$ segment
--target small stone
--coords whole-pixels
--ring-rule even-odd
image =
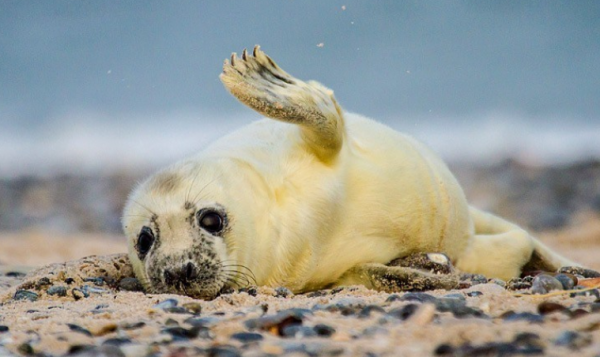
[[[126,323],[121,326],[122,329],[127,330],[133,330],[141,328],[145,326],[147,324],[144,322],[138,322],[134,323]]]
[[[0,333],[4,333],[9,331],[9,327],[4,325],[0,325]]]
[[[21,343],[17,348],[18,352],[24,355],[32,355],[34,354],[34,350],[32,346],[28,343]]]
[[[204,316],[206,317],[198,318],[189,318],[184,321],[184,322],[197,327],[209,327],[218,323],[222,320],[221,319],[211,316]]]
[[[400,301],[417,301],[423,303],[425,302],[430,303],[435,303],[438,299],[432,295],[426,293],[418,292],[408,292],[410,293],[405,293],[400,299]]]
[[[554,343],[559,346],[564,346],[573,349],[579,349],[587,346],[592,343],[592,338],[588,335],[584,335],[578,332],[574,331],[566,330],[568,331],[564,331],[558,335]]]
[[[182,306],[190,312],[195,315],[199,315],[201,313],[202,309],[202,307],[200,303],[194,302],[187,302],[189,303],[184,303]]]
[[[392,295],[389,295],[385,302],[388,303],[394,302],[397,301],[402,301],[402,299],[400,295],[394,294],[390,294]]]
[[[80,300],[80,299],[89,297],[89,293],[82,290],[78,288],[73,288],[71,291],[71,293],[74,299],[76,300]]]
[[[472,292],[468,292],[465,294],[469,297],[477,297],[485,295],[480,291],[470,291]]]
[[[545,274],[538,274],[534,279],[532,283],[532,294],[546,294],[553,290],[563,290],[563,286],[561,282],[553,277],[549,275]]]
[[[92,333],[88,330],[78,325],[74,324],[67,323],[66,325],[68,326],[70,330],[74,332],[81,333],[90,337],[92,337]]]
[[[275,297],[282,298],[286,298],[293,295],[292,291],[285,287],[277,287],[275,290]]]
[[[248,343],[257,342],[263,340],[264,338],[261,334],[249,332],[238,332],[240,333],[235,333],[229,337],[233,339],[240,341],[244,343]]]
[[[32,302],[38,300],[39,297],[38,294],[28,290],[18,290],[15,294],[13,298],[13,300],[28,300]]]
[[[381,314],[385,313],[385,311],[382,307],[375,305],[367,305],[358,313],[358,317],[361,318],[366,318],[370,317],[372,312],[383,313]]]
[[[128,278],[124,278],[119,281],[118,286],[119,290],[124,291],[139,292],[143,292],[144,290],[142,285],[138,279],[137,278],[127,277]]]
[[[167,299],[153,306],[153,308],[159,309],[163,309],[175,307],[178,305],[178,300],[174,299]]]
[[[389,311],[386,315],[395,318],[399,319],[403,321],[407,319],[414,314],[417,310],[419,306],[419,305],[411,303],[402,307],[393,309]]]
[[[487,284],[488,280],[485,276],[484,276],[480,274],[471,274],[465,273],[460,275],[462,276],[460,277],[461,281],[467,281],[471,283],[471,285]]]
[[[494,278],[495,279],[491,279],[489,282],[500,286],[504,288],[506,287],[506,283],[505,281],[500,279]]]
[[[132,342],[132,340],[128,338],[109,338],[102,343],[102,345],[121,346],[127,344],[131,344]]]
[[[109,290],[92,286],[86,285],[85,285],[81,287],[81,290],[87,295],[86,297],[90,296],[91,294],[95,294],[100,295],[105,294],[110,292]]]
[[[453,346],[444,343],[437,346],[435,350],[434,349],[434,354],[437,356],[447,356],[454,355],[455,350]]]
[[[538,312],[542,315],[546,315],[555,312],[565,312],[569,313],[570,312],[567,307],[557,303],[547,301],[543,301],[545,302],[540,303],[537,308]]]
[[[56,295],[60,297],[63,297],[67,295],[67,290],[65,287],[61,286],[52,286],[47,290],[47,294],[50,295]]]
[[[541,315],[527,312],[517,313],[513,311],[508,311],[500,316],[504,321],[510,322],[517,321],[521,321],[525,320],[531,323],[543,323],[545,318]]]
[[[256,297],[258,294],[257,288],[254,286],[249,286],[251,287],[242,288],[238,290],[239,293],[243,293],[244,292],[251,296]]]
[[[9,271],[4,274],[7,277],[17,278],[21,278],[26,276],[26,274],[25,272],[15,271]]]
[[[600,272],[595,271],[593,270],[580,267],[563,267],[558,270],[558,273],[565,273],[573,275],[580,275],[584,277],[585,278],[599,278],[600,276]]]
[[[163,308],[163,312],[164,311],[168,313],[181,314],[190,314],[191,312],[187,309],[182,306],[172,306],[174,307],[169,307]]]
[[[467,306],[464,300],[442,298],[436,300],[435,304],[437,311],[442,312],[451,312],[454,316],[459,318],[468,316],[481,317],[485,316],[481,310]]]
[[[40,289],[46,286],[51,285],[50,279],[46,277],[42,277],[37,281],[36,286],[37,289]]]
[[[222,345],[220,346],[215,346],[211,347],[206,350],[206,355],[213,357],[238,357],[242,356],[238,349],[232,346]]]
[[[323,290],[320,290],[316,291],[306,294],[307,297],[312,298],[316,297],[320,297],[328,295],[328,292]]]
[[[572,290],[584,290],[584,291],[572,293],[571,292],[570,297],[582,296],[587,297],[593,296],[597,299],[600,299],[600,294],[598,289],[586,290],[587,288],[583,286],[577,285],[579,286],[575,286]]]
[[[334,334],[336,331],[333,327],[323,324],[318,324],[313,327],[313,329],[316,333],[319,336],[328,337]]]
[[[200,329],[195,327],[188,329],[181,327],[169,327],[162,330],[163,333],[167,333],[171,335],[175,341],[187,340],[189,339],[198,337]]]
[[[519,290],[530,289],[532,285],[533,277],[529,276],[528,276],[524,278],[514,278],[508,281],[507,284],[507,289],[515,291],[515,290]]]
[[[553,277],[556,279],[562,284],[563,288],[563,290],[568,290],[572,289],[576,284],[577,286],[577,279],[575,276],[567,274],[558,274]]]
[[[293,337],[297,339],[308,337],[313,337],[318,334],[312,328],[298,324],[291,324],[286,326],[281,329],[281,336],[286,337]]]
[[[101,277],[88,277],[83,279],[84,282],[92,282],[94,285],[99,286],[103,286],[104,284],[104,279]]]
[[[64,281],[65,283],[69,285],[73,283],[74,281],[74,279],[72,278],[66,278]]]
[[[179,325],[179,323],[175,320],[171,318],[169,318],[165,321],[164,325],[168,327],[178,327]]]
[[[274,315],[269,315],[245,321],[245,326],[250,329],[258,329],[265,330],[278,335],[283,336],[282,332],[284,328],[290,325],[301,325],[305,316],[313,314],[310,310],[302,309],[289,309],[287,310],[283,310]]]
[[[389,334],[389,330],[380,326],[376,325],[374,325],[366,328],[362,331],[362,335],[367,337],[371,337],[376,335],[378,334],[385,335]]]
[[[466,300],[465,296],[463,294],[457,293],[453,293],[451,294],[447,294],[443,296],[443,298],[450,299]]]

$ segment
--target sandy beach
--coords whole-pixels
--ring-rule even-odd
[[[564,291],[555,291],[548,296],[531,295],[531,289],[514,290],[501,281],[465,281],[459,289],[448,291],[381,293],[359,286],[294,295],[285,288],[253,287],[221,296],[211,301],[196,300],[182,296],[143,293],[131,282],[132,272],[127,259],[125,239],[117,232],[53,233],[38,227],[0,233],[0,356],[24,355],[136,356],[159,355],[259,356],[272,355],[316,356],[425,356],[429,355],[468,356],[544,355],[553,356],[600,356],[600,302],[597,289],[573,295]],[[569,213],[568,221],[534,232],[542,241],[565,256],[594,270],[600,270],[600,214],[585,204]],[[473,180],[466,191],[472,200],[493,206],[502,184],[498,181]],[[511,199],[504,196],[499,207],[536,206],[536,200]],[[468,181],[471,176],[463,173],[461,180]],[[530,216],[522,216],[521,220],[534,221]]]

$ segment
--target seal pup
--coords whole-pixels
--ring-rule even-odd
[[[505,279],[519,276],[523,268],[554,270],[573,263],[553,252],[517,225],[468,205],[462,189],[447,167],[432,151],[416,140],[362,116],[344,112],[329,89],[317,82],[304,82],[286,73],[257,46],[251,55],[245,49],[239,58],[235,53],[224,64],[220,78],[228,91],[240,101],[268,118],[255,122],[220,139],[195,156],[177,163],[150,177],[133,191],[124,210],[123,222],[134,272],[149,292],[184,294],[210,300],[226,287],[248,285],[286,286],[295,293],[335,286],[358,284],[384,291],[453,288],[458,283],[457,274],[436,274],[402,263],[403,259],[424,253],[444,253],[428,255],[430,261],[447,264],[446,256],[460,271]]]

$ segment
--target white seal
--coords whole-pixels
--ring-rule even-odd
[[[344,112],[329,89],[316,82],[304,82],[286,73],[256,46],[252,55],[244,51],[240,59],[235,54],[225,62],[221,79],[227,89],[243,103],[269,118],[248,125],[222,138],[194,157],[179,162],[150,177],[132,193],[124,211],[123,222],[129,245],[129,254],[136,274],[148,291],[177,293],[204,298],[213,298],[225,287],[251,284],[287,287],[296,293],[338,285],[359,284],[381,290],[451,288],[457,284],[456,274],[437,274],[389,263],[418,253],[444,253],[460,271],[505,279],[518,276],[525,265],[550,271],[572,263],[551,251],[518,226],[469,206],[462,189],[445,164],[423,144],[386,126],[361,116]],[[444,261],[443,256],[428,254],[435,261]]]

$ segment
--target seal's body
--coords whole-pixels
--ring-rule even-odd
[[[271,118],[253,123],[219,140],[195,157],[176,164],[151,177],[132,194],[124,212],[124,225],[129,241],[130,257],[137,275],[149,291],[182,293],[205,298],[214,297],[224,286],[248,283],[287,287],[296,293],[336,285],[361,284],[381,290],[447,288],[456,286],[455,275],[437,275],[408,267],[386,265],[397,259],[420,253],[443,252],[462,271],[507,279],[519,275],[524,265],[553,270],[572,263],[552,252],[519,227],[494,216],[469,207],[461,187],[443,162],[424,145],[379,123],[341,110],[330,90],[315,82],[305,83],[287,74],[256,47],[252,57],[244,51],[241,59],[234,56],[225,63],[221,78],[227,89],[243,103]]]

